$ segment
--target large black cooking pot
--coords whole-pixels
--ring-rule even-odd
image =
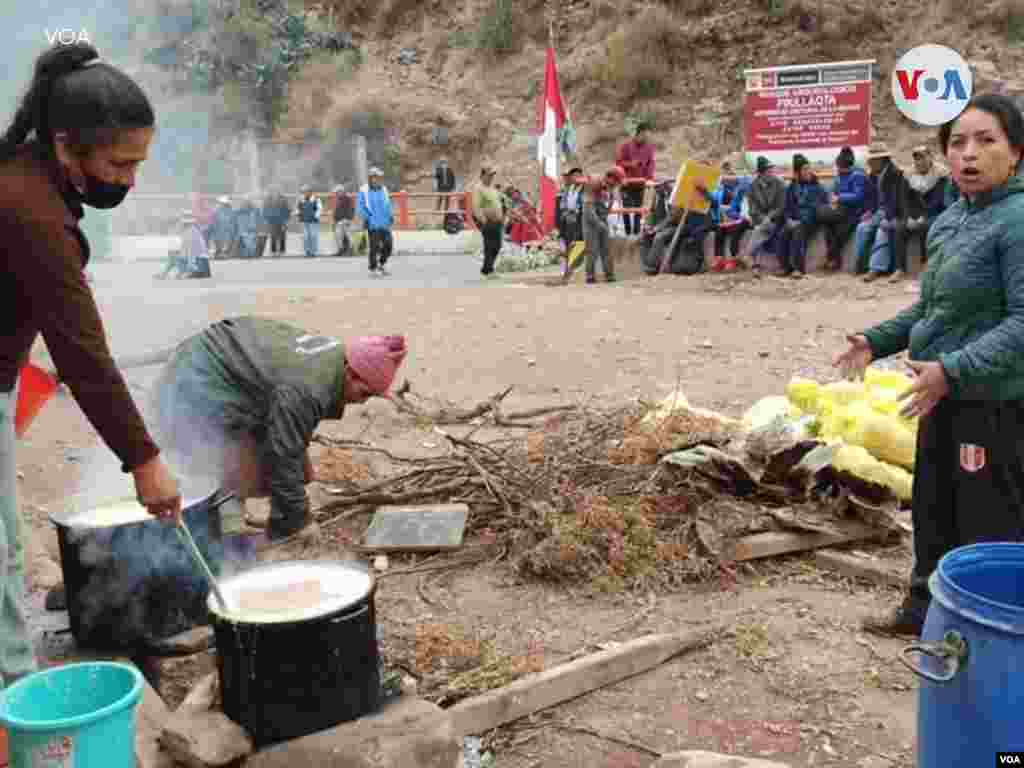
[[[320,731],[378,710],[380,699],[380,678],[374,604],[375,582],[372,573],[359,563],[325,561],[274,563],[258,566],[220,581],[229,609],[226,613],[211,595],[208,599],[218,652],[217,659],[224,713],[250,733],[258,747]],[[283,610],[242,610],[246,594],[268,589],[293,598]],[[318,599],[300,585],[318,584],[324,595]]]
[[[209,585],[180,538],[175,526],[151,517],[142,506],[130,499],[105,506],[50,516],[57,529],[71,633],[80,647],[101,650],[139,652],[157,641],[209,622],[206,606]],[[183,516],[207,561],[215,566],[222,558],[220,506],[234,496],[216,492],[200,500],[184,503]]]

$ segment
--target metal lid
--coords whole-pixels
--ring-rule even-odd
[[[288,623],[309,620],[342,610],[367,598],[374,588],[375,580],[368,568],[357,562],[327,561],[291,561],[259,565],[219,581],[219,586],[229,609],[226,613],[211,592],[207,602],[210,611],[220,617],[237,623],[254,624]]]

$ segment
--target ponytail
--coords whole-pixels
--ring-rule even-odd
[[[32,80],[10,126],[0,138],[0,161],[12,158],[23,144],[33,138],[45,153],[52,156],[55,133],[67,132],[75,149],[86,154],[94,146],[113,143],[121,129],[151,127],[155,122],[155,116],[147,97],[133,79],[119,70],[100,61],[98,51],[88,43],[79,42],[72,44],[57,44],[40,55],[36,62]]]

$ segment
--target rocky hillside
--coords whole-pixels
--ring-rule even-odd
[[[335,25],[351,34],[365,54],[359,71],[339,78],[328,63],[310,65],[292,89],[289,115],[279,132],[282,138],[303,136],[313,127],[328,135],[359,112],[375,113],[396,137],[404,186],[414,190],[428,187],[432,160],[446,153],[460,176],[474,175],[484,156],[497,163],[501,178],[521,182],[528,190],[535,181],[530,142],[550,20],[554,26],[564,94],[578,124],[581,160],[593,167],[609,162],[629,120],[641,116],[654,121],[660,174],[671,175],[679,158],[698,156],[719,159],[742,148],[742,70],[752,67],[872,58],[877,60],[872,134],[887,142],[909,162],[909,148],[934,136],[903,119],[893,106],[889,89],[890,70],[903,51],[922,43],[942,43],[957,49],[974,66],[976,91],[998,88],[1024,93],[1024,79],[1016,79],[1024,61],[1023,28],[1013,4],[1000,0],[853,0],[750,0],[734,4],[699,0],[668,0],[644,4],[621,0],[470,0],[452,4],[433,0],[334,0],[332,7],[319,6]],[[432,144],[437,126],[446,127],[450,144],[442,150]]]

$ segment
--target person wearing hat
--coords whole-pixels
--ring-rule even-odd
[[[369,273],[371,277],[390,275],[387,264],[393,252],[393,240],[392,229],[394,217],[389,191],[383,184],[383,171],[378,167],[371,167],[368,174],[368,183],[358,192],[357,209],[366,229],[369,243]]]
[[[623,208],[642,208],[647,184],[654,181],[655,165],[655,147],[649,140],[649,126],[643,122],[636,124],[634,134],[631,139],[621,144],[616,153],[616,166],[622,169],[631,183],[621,186]],[[641,234],[643,215],[639,213],[623,214],[626,236]]]
[[[303,185],[300,190],[301,196],[296,208],[297,216],[303,227],[303,242],[305,256],[310,259],[319,255],[319,243],[320,225],[322,210],[322,202],[318,197],[314,196],[311,187],[307,185]]]
[[[823,207],[818,213],[818,219],[825,231],[827,246],[827,261],[829,269],[836,270],[840,269],[842,251],[848,240],[854,233],[864,211],[865,201],[866,175],[855,166],[855,156],[851,147],[847,146],[841,149],[834,161],[837,173],[828,206]]]
[[[583,187],[583,206],[582,229],[586,248],[585,257],[586,283],[593,284],[596,280],[596,263],[600,261],[607,282],[614,282],[616,278],[610,252],[610,230],[608,221],[613,191],[622,185],[626,178],[626,173],[620,166],[612,166],[602,177],[582,177],[580,181]]]
[[[269,232],[270,249],[272,257],[283,257],[286,252],[287,225],[291,215],[291,210],[287,199],[281,192],[280,188],[274,187],[270,191],[263,204],[262,215]]]
[[[237,240],[237,229],[236,214],[232,206],[230,198],[225,195],[217,198],[217,207],[214,213],[213,222],[210,229],[210,239],[214,244],[214,258],[229,258],[235,251]]]
[[[351,254],[352,246],[349,231],[355,215],[355,207],[352,196],[347,193],[344,184],[337,184],[334,189],[335,202],[333,215],[334,231],[337,247],[336,257],[343,257]]]
[[[803,277],[806,271],[806,249],[818,227],[817,215],[821,206],[828,204],[828,195],[813,172],[808,159],[800,153],[794,155],[792,163],[794,178],[786,191],[784,211],[785,221],[780,243],[780,256],[783,266],[784,276],[798,278]]]
[[[947,185],[950,180],[945,170],[935,163],[930,149],[925,144],[913,148],[914,172],[907,177],[909,187],[908,202],[907,237],[908,243],[918,240],[923,265],[927,260],[926,248],[927,236],[933,222],[946,208]]]
[[[751,250],[752,269],[756,272],[761,270],[760,257],[761,252],[766,249],[774,250],[779,240],[784,224],[784,214],[786,198],[786,185],[782,178],[773,172],[774,165],[766,156],[759,156],[756,162],[756,174],[747,193],[748,211],[754,231],[754,239]]]
[[[903,173],[892,160],[892,154],[884,143],[876,143],[869,148],[868,161],[872,175],[876,178],[878,228],[870,251],[869,270],[863,281],[870,283],[888,274],[894,282],[902,280],[906,273],[906,227],[909,187]]]
[[[451,199],[450,194],[454,192],[456,188],[456,178],[454,173],[449,166],[447,158],[441,157],[438,162],[434,174],[434,191],[439,193],[437,200],[437,205],[436,210],[443,210],[447,213],[450,209]]]
[[[483,238],[484,255],[481,273],[485,278],[493,275],[495,263],[502,246],[504,229],[505,213],[502,192],[494,185],[495,169],[490,165],[485,163],[481,168],[479,181],[474,187],[471,198],[472,213]]]
[[[314,478],[307,451],[319,422],[343,418],[345,405],[363,403],[371,397],[385,397],[407,352],[403,336],[372,336],[343,341],[266,318],[247,316],[220,321],[179,345],[161,373],[154,391],[158,430],[164,441],[172,464],[184,479],[185,494],[204,495],[214,489],[232,492],[242,499],[269,497],[271,509],[267,533],[272,541],[292,536],[311,524],[310,505],[304,486]],[[221,515],[228,549],[243,558],[251,555],[254,541],[244,536],[243,512],[239,507]]]

